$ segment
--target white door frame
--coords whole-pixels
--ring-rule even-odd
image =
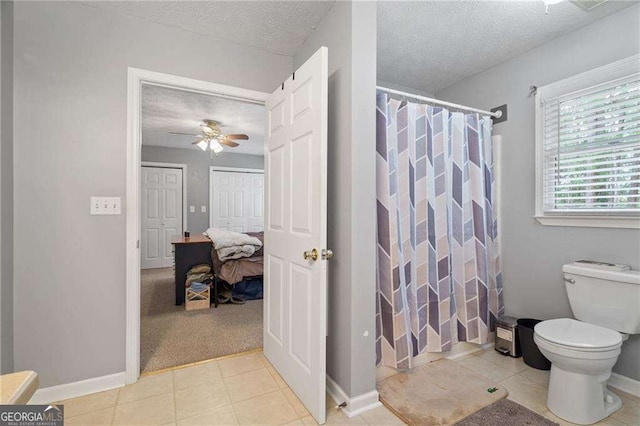
[[[213,172],[216,171],[237,172],[240,173],[264,173],[264,169],[243,168],[235,167],[209,166],[209,171],[209,227],[213,227],[213,202],[214,200],[212,196],[213,182]]]
[[[128,67],[127,99],[127,159],[126,182],[126,341],[125,349],[126,383],[136,383],[140,373],[140,255],[139,251],[141,214],[140,209],[141,140],[141,89],[143,84],[179,89],[264,105],[269,94],[261,92],[162,73]]]
[[[183,222],[183,231],[188,231],[187,222],[187,164],[156,162],[141,161],[141,167],[167,168],[178,169],[182,169],[182,198]]]

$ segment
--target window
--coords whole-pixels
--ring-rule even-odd
[[[640,56],[636,56],[538,89],[536,97],[536,135],[537,157],[536,218],[545,225],[586,226],[640,228]]]

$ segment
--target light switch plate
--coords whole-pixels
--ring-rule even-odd
[[[206,206],[202,205],[204,206],[201,206],[201,211],[202,213],[206,213]]]
[[[90,197],[90,215],[121,215],[121,197]]]
[[[193,205],[189,207],[190,213],[195,213],[195,205],[194,207]]]

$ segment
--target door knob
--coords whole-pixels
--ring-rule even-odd
[[[334,255],[333,251],[330,249],[322,249],[321,255],[322,257],[322,259],[327,260],[332,259]]]
[[[309,251],[305,251],[303,254],[304,259],[307,260],[310,258],[311,260],[316,261],[318,258],[318,253],[317,249],[313,248],[313,249]]]

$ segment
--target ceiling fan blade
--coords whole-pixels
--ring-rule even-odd
[[[219,143],[230,147],[235,147],[239,146],[239,144],[228,139],[224,139],[220,141],[219,142]]]
[[[200,137],[203,135],[194,134],[190,133],[174,132],[168,132],[169,134],[176,135],[184,135]]]
[[[249,139],[248,135],[244,134],[229,134],[231,135],[226,135],[224,136],[228,139],[243,140],[247,140]]]

